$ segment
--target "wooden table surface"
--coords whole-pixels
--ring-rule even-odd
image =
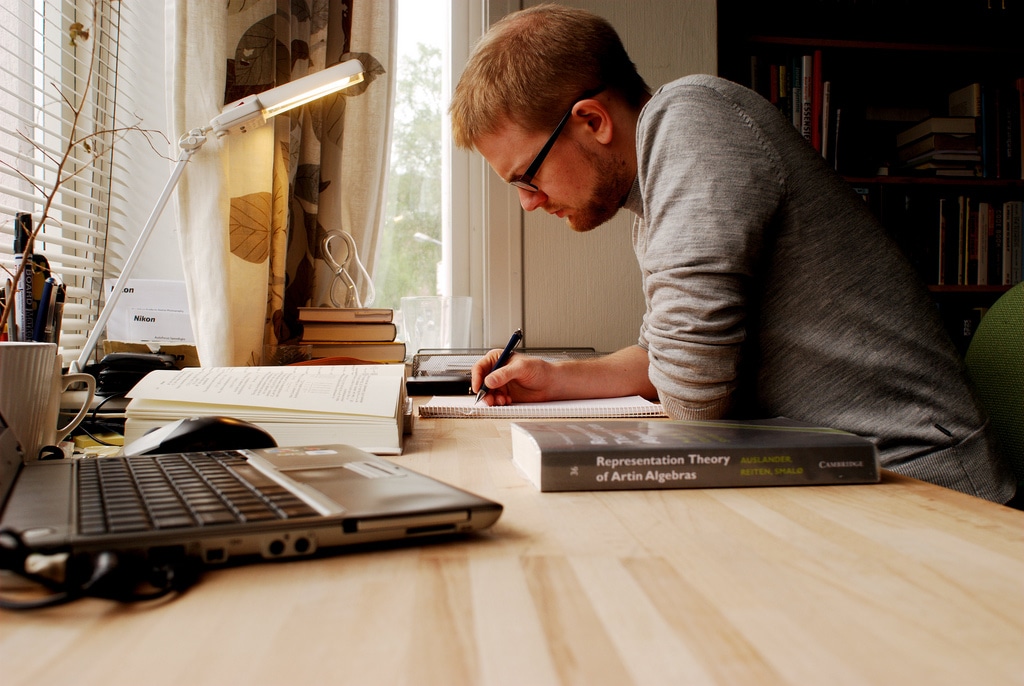
[[[879,485],[856,486],[541,494],[517,474],[510,461],[509,423],[501,420],[419,419],[404,455],[395,461],[503,502],[506,511],[489,533],[442,544],[388,547],[322,559],[252,565],[209,572],[188,593],[170,601],[128,606],[94,599],[33,613],[0,612],[0,683],[5,684],[408,684],[895,684],[1024,685],[1024,513],[888,473]]]

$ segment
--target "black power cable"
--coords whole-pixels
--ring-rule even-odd
[[[66,561],[63,581],[59,582],[28,570],[26,563],[31,552],[14,532],[2,531],[0,535],[0,569],[5,569],[52,591],[51,595],[31,600],[18,600],[0,595],[0,608],[10,610],[30,610],[57,606],[87,597],[103,598],[125,603],[155,600],[176,593],[182,593],[198,580],[200,569],[198,563],[184,558],[173,561],[154,561],[141,556],[120,556],[112,552],[103,552],[70,556]]]

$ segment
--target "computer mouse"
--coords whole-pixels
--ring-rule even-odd
[[[218,450],[268,448],[277,446],[273,437],[266,431],[257,425],[241,420],[224,416],[203,416],[185,418],[153,430],[126,446],[123,452],[124,456]]]

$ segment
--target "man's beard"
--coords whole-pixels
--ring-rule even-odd
[[[632,187],[635,175],[627,172],[625,162],[618,157],[612,158],[595,154],[581,147],[580,148],[590,163],[599,181],[586,206],[580,209],[567,218],[567,223],[571,229],[577,232],[588,232],[610,220],[624,204]]]

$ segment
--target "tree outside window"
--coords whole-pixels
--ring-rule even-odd
[[[418,17],[406,12],[413,3],[406,1],[400,2],[399,55],[389,183],[384,231],[374,278],[377,294],[374,306],[399,309],[401,296],[438,295],[438,270],[442,261],[442,107],[442,50],[439,37],[445,33],[439,30],[432,31]],[[443,20],[442,3],[432,2],[437,27]]]

